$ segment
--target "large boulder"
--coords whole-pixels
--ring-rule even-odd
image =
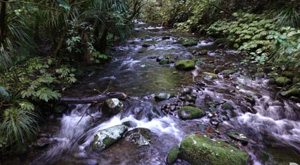
[[[186,39],[188,40],[184,40],[182,43],[182,45],[187,47],[188,46],[194,46],[198,44],[198,41],[191,39],[192,40]]]
[[[181,159],[185,160],[193,165],[201,165],[205,164],[210,165],[222,165],[227,164],[242,165],[246,165],[248,160],[248,155],[247,153],[228,144],[224,142],[220,141],[214,141],[204,135],[189,135],[181,142],[179,155]]]
[[[186,119],[191,119],[200,118],[204,116],[205,116],[206,113],[202,109],[190,106],[185,106],[181,107],[178,111],[178,114],[180,118],[185,120]]]
[[[127,130],[127,126],[123,125],[118,125],[105,129],[97,131],[98,132],[94,135],[94,139],[91,145],[92,145],[92,148],[97,151],[100,151],[108,147],[120,139],[122,136]]]
[[[103,108],[103,112],[110,115],[114,115],[119,113],[122,109],[124,105],[123,104],[119,99],[115,98],[110,98],[112,99],[107,99],[104,104]]]
[[[195,62],[192,60],[182,60],[178,62],[175,64],[176,69],[183,70],[191,70],[195,68]]]

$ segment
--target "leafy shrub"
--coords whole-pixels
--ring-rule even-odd
[[[10,145],[24,143],[35,135],[38,125],[36,120],[38,116],[37,113],[38,105],[54,100],[58,100],[61,96],[58,86],[59,87],[63,88],[77,81],[73,72],[76,70],[63,65],[59,68],[56,68],[54,64],[52,64],[53,59],[44,59],[37,57],[36,58],[32,58],[22,65],[10,68],[8,72],[0,75],[0,109],[3,111],[0,111],[1,116],[0,117],[0,148],[2,148]]]

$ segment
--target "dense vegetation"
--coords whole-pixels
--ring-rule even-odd
[[[161,23],[164,25],[172,27],[179,31],[200,33],[211,36],[217,39],[215,43],[221,43],[238,50],[245,54],[245,59],[241,62],[246,65],[253,63],[259,66],[257,71],[261,71],[267,68],[270,76],[281,76],[289,78],[288,83],[284,83],[284,86],[298,86],[300,70],[300,15],[300,2],[291,0],[289,1],[277,0],[249,1],[243,0],[239,1],[223,0],[182,0],[178,1],[162,1],[158,2],[152,1],[146,5],[145,10],[144,19],[151,22]],[[150,11],[155,14],[148,15],[146,11]],[[280,81],[277,83],[283,85]]]
[[[0,78],[0,150],[7,151],[14,150],[13,146],[18,146],[23,145],[30,141],[38,131],[38,120],[43,113],[48,109],[53,109],[54,101],[59,99],[61,96],[60,92],[76,81],[76,68],[83,64],[98,64],[110,58],[107,48],[114,41],[124,40],[130,33],[133,24],[132,21],[136,16],[141,8],[141,0],[128,0],[124,1],[114,0],[40,0],[42,1],[32,0],[15,1],[13,0],[0,0],[0,69],[1,73]]]
[[[20,1],[10,0],[0,0],[0,123],[0,150],[8,151],[12,146],[25,144],[37,134],[39,116],[46,109],[53,109],[53,103],[61,97],[60,92],[76,81],[77,66],[84,64],[99,64],[111,57],[107,48],[113,42],[123,40],[130,34],[133,24],[132,20],[138,17],[148,22],[153,22],[172,27],[176,30],[187,32],[195,32],[212,36],[245,54],[244,64],[254,63],[262,68],[267,67],[271,68],[270,75],[274,76],[290,73],[294,75],[300,74],[300,2],[291,0],[286,1],[282,0],[178,0],[127,0],[123,1],[113,0],[27,0]],[[293,85],[298,83],[300,79],[295,76],[292,84],[285,83],[282,85]]]

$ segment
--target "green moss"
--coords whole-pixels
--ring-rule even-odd
[[[293,78],[295,74],[293,72],[289,71],[286,71],[282,72],[282,75],[289,78]]]
[[[221,109],[228,110],[234,110],[233,106],[231,104],[227,103],[223,103],[221,107],[223,108]]]
[[[291,80],[286,77],[278,77],[275,79],[275,83],[279,86],[283,86],[287,84],[291,83]]]
[[[202,110],[202,109],[190,106],[185,106],[181,107],[178,111],[178,114],[181,119],[191,119],[200,118],[204,116],[205,116],[205,111]]]
[[[209,138],[205,136],[201,135],[190,135],[184,139],[181,143],[180,148],[180,152],[179,157],[194,165],[203,165],[201,164],[218,165],[230,164],[239,165],[246,165],[247,163],[248,157],[247,153],[232,146],[224,142],[218,141],[213,141]]]
[[[170,63],[169,59],[164,58],[160,60],[162,61],[158,62],[160,63],[158,64],[165,65]]]
[[[174,148],[173,146],[169,153],[167,157],[167,163],[169,164],[173,164],[176,160],[178,156],[179,152],[179,147],[178,146],[174,146]]]
[[[191,60],[182,60],[178,62],[175,64],[175,67],[180,70],[191,70],[195,68],[195,62]]]
[[[281,95],[286,97],[295,96],[300,96],[300,89],[298,88],[292,88],[286,91],[284,91],[280,93]]]
[[[206,78],[211,79],[217,79],[218,77],[218,75],[213,73],[207,72],[203,72],[203,74]]]
[[[183,42],[182,40],[182,45],[185,46],[194,46],[198,44],[198,41],[194,40],[184,40]]]

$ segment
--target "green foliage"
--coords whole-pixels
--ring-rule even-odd
[[[37,123],[36,118],[38,117],[37,112],[38,106],[51,101],[57,100],[62,96],[57,89],[59,87],[64,88],[76,81],[75,75],[72,73],[76,70],[63,65],[57,69],[54,65],[51,58],[47,59],[36,57],[37,58],[32,58],[20,66],[11,68],[6,72],[0,76],[0,109],[4,109],[1,111],[0,124],[1,122],[0,131],[0,137],[7,142],[6,145],[11,145],[19,143],[24,143],[32,137],[37,132]],[[5,147],[3,143],[0,140],[0,144]]]
[[[100,60],[107,60],[111,58],[112,57],[104,54],[99,53],[101,52],[95,51],[97,52],[93,52],[92,55],[91,61],[93,61],[98,64],[102,61]]]

